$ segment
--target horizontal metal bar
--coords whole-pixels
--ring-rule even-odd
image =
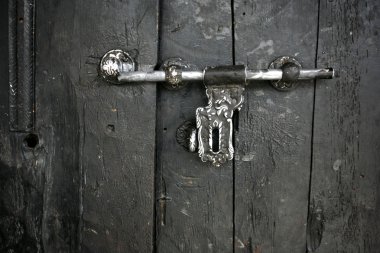
[[[187,81],[193,81],[191,80],[198,81],[202,81],[204,77],[204,72],[202,71],[183,71],[182,74],[182,80]]]
[[[155,71],[149,72],[135,71],[133,72],[123,72],[119,74],[118,80],[121,82],[162,82],[166,81],[165,75],[165,71]],[[182,80],[185,81],[202,81],[203,79],[203,71],[183,71],[182,74]]]
[[[321,79],[330,79],[335,77],[335,73],[333,68],[326,68],[322,69],[308,69],[310,70],[304,69],[300,70],[300,74],[299,79],[316,79],[314,78]]]
[[[141,72],[143,71],[134,71],[132,72],[123,72],[118,76],[118,80],[121,82],[164,82],[165,80],[165,72],[163,71]]]
[[[247,81],[254,80],[281,80],[282,78],[282,73],[283,73],[281,69],[272,69],[268,70],[246,70],[246,79]]]
[[[165,71],[157,71],[147,72],[136,71],[132,72],[121,72],[117,79],[121,82],[162,82],[166,81]],[[257,70],[250,70],[246,69],[245,74],[245,81],[258,80],[281,80],[283,75],[283,70],[279,69]],[[300,80],[313,79],[317,78],[320,79],[329,79],[334,77],[334,70],[330,68],[326,68],[324,69],[301,69],[298,79]],[[202,81],[204,78],[204,71],[182,71],[181,75],[183,81]]]

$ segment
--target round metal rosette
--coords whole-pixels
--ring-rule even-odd
[[[180,126],[179,126],[176,132],[176,137],[177,143],[181,145],[184,149],[190,152],[196,152],[198,148],[197,132],[196,123],[193,121],[186,121]]]
[[[301,64],[294,58],[289,56],[283,56],[278,58],[271,62],[268,68],[271,69],[282,69],[283,71],[283,79],[279,80],[271,81],[272,86],[276,89],[280,91],[288,91],[294,89],[297,85],[298,82],[295,79],[298,77],[300,69],[302,68]]]
[[[194,65],[187,62],[181,58],[176,57],[174,58],[170,58],[164,61],[164,62],[159,69],[165,71],[165,77],[166,81],[164,85],[164,87],[170,90],[178,90],[182,88],[187,85],[188,81],[183,81],[182,78],[182,71],[195,71],[199,69]]]
[[[134,61],[130,54],[119,49],[111,50],[106,53],[102,58],[100,62],[99,71],[100,75],[105,79],[110,82],[114,83],[118,83],[118,77],[121,72],[130,72],[135,71],[136,66]]]

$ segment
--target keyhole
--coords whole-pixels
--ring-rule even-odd
[[[218,152],[219,150],[219,128],[213,128],[212,133],[212,151],[214,152]]]

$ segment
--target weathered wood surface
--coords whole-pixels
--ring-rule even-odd
[[[380,159],[378,153],[380,149],[379,63],[379,4],[375,1],[276,1],[226,1],[161,1],[161,17],[158,21],[158,1],[39,0],[36,14],[36,119],[33,134],[9,131],[8,62],[2,59],[0,66],[0,252],[121,252],[353,252],[378,252],[380,244]],[[207,103],[203,85],[195,82],[178,91],[170,91],[152,84],[113,86],[98,78],[97,68],[101,57],[107,50],[121,48],[136,55],[140,70],[151,70],[166,58],[179,56],[201,68],[208,65],[247,64],[252,68],[266,68],[270,61],[280,55],[294,55],[307,68],[331,66],[339,70],[339,78],[332,80],[304,82],[294,91],[284,93],[276,91],[266,83],[257,83],[247,87],[245,104],[236,121],[235,143],[237,159],[219,168],[201,162],[197,154],[188,153],[176,142],[176,131],[186,120],[195,121],[195,109]],[[8,30],[7,1],[0,1],[0,30]],[[8,55],[7,33],[0,33],[0,55]],[[21,25],[26,20],[20,17],[16,20]],[[235,25],[235,35],[231,25],[233,17]]]
[[[136,56],[141,70],[151,70],[156,63],[157,53],[157,37],[158,5],[156,1],[107,1],[73,1],[38,1],[36,20],[37,25],[36,40],[36,125],[35,132],[40,142],[34,147],[29,147],[24,140],[27,134],[21,133],[9,134],[7,98],[1,100],[1,230],[1,250],[14,250],[18,252],[150,252],[153,247],[153,221],[155,130],[155,110],[156,89],[154,84],[131,86],[111,86],[98,77],[97,69],[101,56],[107,51],[114,48],[129,50]],[[2,82],[2,90],[8,90],[6,82]],[[26,21],[22,16],[17,18],[18,23]]]
[[[379,98],[380,92],[379,79],[380,59],[379,50],[380,46],[379,31],[380,24],[379,1],[320,1],[320,20],[318,50],[318,67],[329,65],[339,70],[339,78],[328,81],[318,81],[316,91],[313,148],[313,160],[310,203],[310,217],[318,217],[322,220],[315,219],[310,223],[309,232],[308,248],[317,252],[379,252],[380,244],[380,158],[379,154],[380,146],[380,113]]]
[[[176,142],[176,131],[184,122],[189,120],[195,122],[195,108],[207,105],[205,89],[202,83],[190,83],[187,87],[177,91],[170,91],[160,87],[158,98],[157,127],[157,191],[156,218],[157,235],[156,240],[158,252],[232,252],[233,214],[233,194],[232,162],[218,168],[213,167],[209,164],[201,162],[197,154],[188,152]],[[196,1],[162,1],[160,29],[160,61],[173,57],[179,57],[202,68],[208,65],[215,65],[232,64],[231,6],[228,0],[208,1],[198,0]]]
[[[29,250],[31,252],[37,252],[42,246],[41,226],[43,201],[41,192],[43,191],[43,173],[40,166],[36,166],[36,160],[33,154],[29,148],[23,144],[23,140],[26,135],[25,133],[9,132],[9,102],[8,89],[9,85],[8,66],[8,1],[0,1],[0,36],[0,53],[2,56],[0,63],[0,252],[21,252]]]
[[[34,56],[35,48],[23,47],[22,57],[13,59],[19,68],[31,68],[18,71],[23,73],[36,71],[36,105],[32,110],[40,116],[36,121],[35,129],[31,129],[30,116],[19,118],[18,124],[26,126],[32,134],[21,132],[9,132],[9,122],[13,122],[9,117],[8,99],[4,96],[8,94],[8,78],[2,75],[1,82],[2,97],[1,102],[1,166],[0,171],[1,179],[1,216],[0,227],[1,231],[0,246],[0,252],[41,252],[76,251],[78,247],[79,199],[78,140],[78,127],[76,117],[75,99],[70,90],[60,86],[61,80],[51,85],[44,77],[46,63],[55,70],[70,67],[63,63],[59,66],[55,65],[56,61],[50,61],[45,45],[47,38],[44,29],[45,19],[40,25],[42,34],[36,35],[36,43],[42,47],[36,48],[37,57],[36,62],[38,67],[34,68],[34,59],[26,55]],[[10,29],[21,26],[26,27],[33,27],[32,12],[26,17],[24,12],[17,12],[17,16],[11,21],[18,23],[14,26],[10,25]],[[18,9],[31,8],[32,1],[17,1]],[[34,87],[34,78],[17,80],[23,82],[30,81],[30,89]],[[28,94],[20,94],[26,97],[30,92],[29,102],[34,100],[34,92],[29,89]],[[7,1],[2,1],[0,11],[7,11]],[[1,72],[7,73],[6,62],[2,60]],[[35,43],[18,40],[17,43]],[[8,18],[6,13],[2,13],[1,17]],[[24,97],[20,106],[25,106]],[[10,126],[14,130],[26,130],[17,128]],[[39,22],[43,19],[43,15],[39,16]],[[3,32],[1,40],[6,39]],[[2,26],[2,31],[9,30]],[[0,45],[7,47],[7,42]],[[18,92],[25,92],[22,88]],[[16,34],[10,31],[10,35]],[[2,55],[8,55],[2,51]],[[23,62],[28,59],[28,63]]]
[[[79,163],[79,124],[74,85],[78,80],[79,72],[77,55],[79,50],[74,31],[74,9],[71,9],[73,1],[60,2],[54,1],[38,1],[36,8],[36,28],[36,69],[36,132],[39,137],[39,145],[36,149],[38,156],[35,161],[37,166],[34,171],[43,171],[43,191],[39,193],[43,199],[43,215],[41,223],[43,245],[39,251],[43,252],[75,252],[78,248],[78,230],[80,206],[79,197],[80,182]]]
[[[235,183],[235,252],[305,252],[309,180],[311,152],[311,139],[314,85],[313,81],[303,81],[294,91],[280,92],[271,87],[269,82],[251,84],[246,90],[245,104],[239,114],[239,128],[236,132]],[[254,69],[267,68],[269,63],[277,57],[287,55],[297,58],[305,68],[313,68],[315,64],[318,8],[317,1],[303,1],[299,0],[287,1],[247,1],[235,0],[234,4],[235,28],[235,50],[236,64],[245,64]]]
[[[119,48],[132,53],[136,58],[139,70],[145,71],[152,70],[156,64],[158,33],[158,4],[157,0],[141,1],[103,1],[84,0],[61,4],[73,10],[73,28],[76,32],[71,39],[78,40],[77,48],[71,66],[73,76],[71,80],[76,87],[76,91],[81,132],[80,137],[81,198],[81,252],[149,252],[153,250],[154,204],[154,182],[156,99],[156,87],[155,83],[134,85],[111,85],[98,77],[97,69],[101,56],[109,50]]]

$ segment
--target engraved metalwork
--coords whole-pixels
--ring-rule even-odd
[[[8,16],[9,23],[8,24],[9,49],[8,53],[9,65],[9,123],[10,131],[21,132],[32,132],[34,128],[35,114],[35,36],[35,0],[10,0],[8,6],[9,11]]]
[[[295,88],[298,80],[315,79],[329,79],[334,77],[334,69],[330,68],[314,69],[303,69],[300,63],[291,56],[283,56],[276,59],[269,65],[268,69],[258,70],[252,70],[242,65],[207,67],[202,70],[198,70],[195,65],[190,64],[179,58],[170,58],[163,63],[159,71],[135,71],[135,62],[129,54],[120,50],[111,50],[105,54],[100,63],[100,73],[107,81],[119,84],[129,82],[164,82],[164,86],[170,90],[178,90],[185,86],[188,82],[203,81],[206,87],[206,94],[208,98],[208,106],[196,108],[196,126],[188,122],[179,127],[176,134],[177,142],[187,150],[193,152],[197,150],[201,160],[205,162],[210,161],[213,165],[218,166],[233,159],[234,149],[232,141],[233,137],[233,124],[232,119],[234,111],[241,109],[244,99],[243,95],[244,86],[255,80],[270,80],[274,88],[281,91],[287,91]]]
[[[182,81],[182,71],[180,67],[175,65],[171,65],[165,69],[165,74],[166,82],[172,86],[172,88],[178,88],[178,87]]]
[[[118,83],[118,78],[121,73],[130,72],[135,71],[135,63],[132,57],[127,53],[121,50],[117,49],[116,50],[112,50],[106,53],[101,60],[99,69],[101,76],[107,80],[107,81],[115,83]]]
[[[197,133],[197,129],[196,128],[192,128],[190,133],[189,142],[189,151],[192,152],[196,152],[198,147]]]
[[[165,88],[169,89],[170,90],[177,90],[182,88],[187,85],[187,82],[183,80],[185,79],[190,79],[188,78],[184,77],[184,73],[189,73],[187,72],[196,73],[198,73],[193,71],[198,69],[196,66],[187,62],[180,58],[168,58],[162,65],[160,69],[164,71],[165,73],[165,85],[164,83]]]
[[[219,166],[227,161],[233,159],[234,150],[232,141],[233,131],[233,124],[232,119],[234,110],[240,110],[244,101],[244,95],[243,97],[244,85],[225,85],[221,86],[215,85],[210,85],[206,87],[206,92],[208,99],[208,106],[197,108],[196,113],[196,117],[198,132],[198,152],[201,159],[203,162],[210,161],[214,166]],[[217,141],[213,135],[216,130],[218,136]]]
[[[296,66],[300,69],[302,68],[301,64],[294,58],[289,56],[283,56],[278,58],[271,62],[268,68],[271,69],[281,69],[285,66],[290,63]],[[278,90],[281,91],[286,91],[294,89],[297,86],[298,82],[294,81],[285,80],[281,78],[280,80],[275,80],[271,81],[272,86]]]
[[[111,50],[105,54],[100,63],[100,74],[109,81],[115,83],[119,84],[127,82],[164,82],[165,88],[177,90],[185,86],[187,82],[200,81],[204,81],[204,76],[205,70],[200,70],[194,65],[184,61],[180,58],[171,58],[165,61],[159,70],[155,71],[135,71],[135,63],[131,54],[118,50]],[[241,82],[246,82],[248,85],[250,81],[261,80],[271,80],[274,87],[284,91],[288,88],[295,87],[296,80],[315,79],[330,79],[334,77],[334,69],[330,68],[314,69],[302,69],[300,63],[293,58],[288,56],[284,56],[277,59],[270,64],[269,69],[257,70],[253,70],[246,67],[242,76]],[[283,68],[288,63],[292,63],[299,71],[298,77],[291,80],[282,80],[286,75],[286,71],[291,68]],[[231,72],[224,75],[226,79],[236,78],[235,74],[240,74]],[[227,71],[231,66],[224,66]]]

